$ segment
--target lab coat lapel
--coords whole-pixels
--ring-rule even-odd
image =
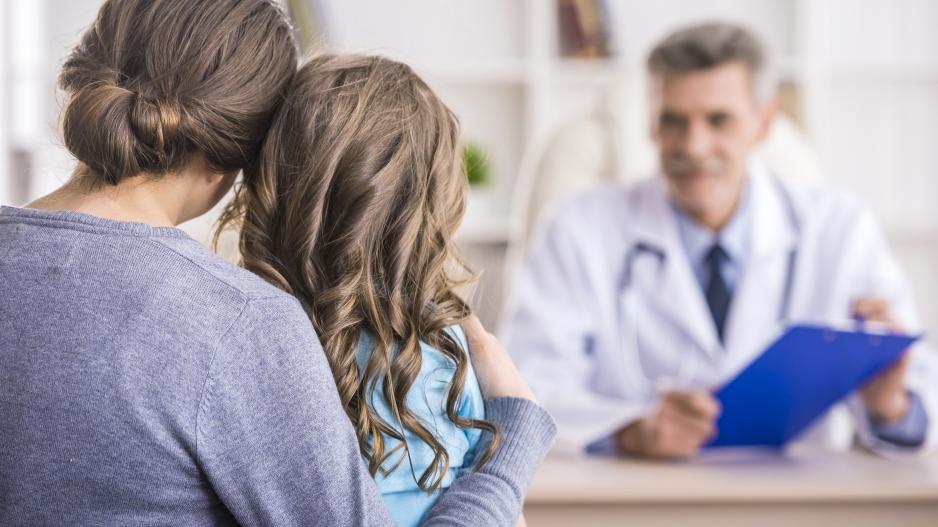
[[[791,256],[796,244],[797,234],[789,204],[778,181],[759,167],[750,171],[752,220],[750,229],[751,243],[751,253],[733,297],[727,322],[726,347],[730,352],[728,368],[733,368],[733,363],[739,361],[746,362],[776,335],[779,325],[786,280],[789,273]]]
[[[708,354],[714,354],[720,347],[719,338],[703,293],[694,275],[688,257],[682,247],[674,211],[661,175],[645,197],[635,225],[638,241],[663,249],[666,256],[663,263],[663,268],[657,279],[643,287],[649,303],[659,313],[684,332],[694,343]]]

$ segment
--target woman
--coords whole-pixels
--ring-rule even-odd
[[[252,162],[297,61],[288,22],[270,0],[108,0],[65,64],[59,80],[68,97],[63,116],[64,143],[77,160],[76,173],[64,187],[22,208],[0,208],[0,465],[0,525],[86,524],[273,525],[390,524],[389,516],[360,457],[353,430],[343,410],[320,344],[297,300],[206,251],[174,226],[206,212],[225,194],[237,172]],[[472,351],[492,421],[501,425],[503,442],[482,473],[462,478],[427,518],[510,526],[520,507],[520,494],[555,431],[544,411],[523,397],[530,392],[497,344],[478,327]]]

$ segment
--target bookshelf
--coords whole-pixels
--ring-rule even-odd
[[[766,34],[773,48],[782,48],[782,70],[785,80],[800,80],[804,76],[796,28],[797,12],[803,2],[780,0],[741,0],[704,3],[682,0],[669,0],[654,8],[637,1],[607,2],[615,54],[606,58],[573,58],[560,56],[556,2],[547,0],[459,1],[408,0],[391,6],[353,0],[320,4],[326,13],[324,48],[342,51],[383,53],[411,63],[461,117],[466,137],[483,145],[491,157],[494,175],[490,188],[474,189],[461,238],[465,244],[508,244],[513,236],[513,216],[511,193],[516,191],[516,181],[525,153],[564,123],[584,114],[625,79],[643,78],[643,58],[654,39],[673,27],[696,19],[722,17],[740,20]],[[421,13],[422,19],[440,22],[421,27],[413,22],[413,13]]]

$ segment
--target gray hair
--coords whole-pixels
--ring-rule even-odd
[[[648,58],[647,65],[649,73],[654,77],[666,77],[686,74],[714,68],[732,62],[742,62],[749,72],[752,82],[753,93],[758,101],[764,102],[774,95],[777,81],[766,50],[761,41],[750,31],[742,26],[723,22],[712,22],[686,27],[670,34],[653,49]]]

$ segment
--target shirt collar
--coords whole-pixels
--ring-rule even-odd
[[[741,198],[736,210],[728,223],[719,233],[715,233],[690,217],[672,201],[672,207],[676,214],[679,232],[682,244],[694,267],[700,266],[713,244],[718,242],[727,253],[731,261],[741,265],[746,259],[749,253],[751,215],[750,210],[750,182],[748,174]]]

